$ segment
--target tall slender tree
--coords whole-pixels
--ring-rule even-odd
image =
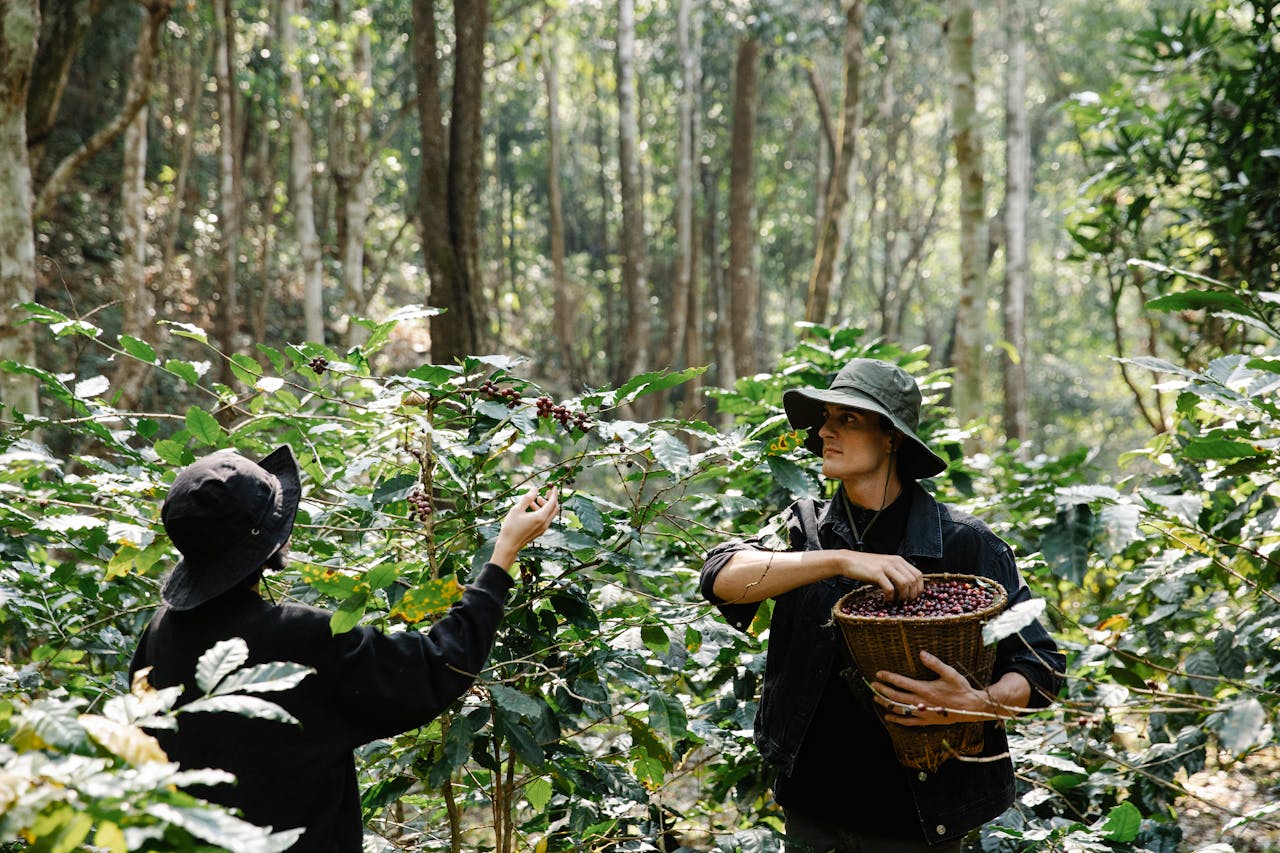
[[[121,248],[122,332],[143,339],[151,337],[155,316],[155,297],[148,279],[146,262],[148,241],[146,179],[148,143],[149,93],[163,25],[170,13],[172,0],[153,0],[147,5],[139,30],[126,101],[140,100],[143,105],[128,124],[124,134],[120,213],[121,217]],[[132,358],[120,361],[114,380],[119,396],[118,405],[127,409],[134,408],[141,397],[150,373],[150,366]]]
[[[580,388],[585,379],[577,351],[577,307],[579,300],[571,291],[565,268],[565,231],[561,189],[561,125],[559,103],[559,33],[554,29],[544,35],[541,57],[546,94],[548,157],[547,164],[549,220],[548,229],[553,281],[553,324],[560,362],[572,387]]]
[[[948,52],[952,86],[951,97],[952,135],[960,184],[959,208],[960,222],[960,269],[952,364],[954,368],[953,403],[961,424],[980,416],[982,399],[981,370],[983,349],[986,341],[986,306],[987,229],[981,124],[976,98],[974,28],[974,6],[972,0],[952,0],[946,25]]]
[[[861,84],[864,61],[863,0],[846,0],[843,61],[844,69],[844,92],[839,126],[838,149],[835,153],[831,176],[826,187],[827,202],[823,207],[824,218],[809,282],[808,296],[805,315],[809,322],[826,323],[829,308],[831,284],[836,276],[838,259],[842,256],[847,239],[845,212],[851,193],[852,168],[856,158],[856,141],[861,111]]]
[[[433,360],[445,363],[477,352],[479,345],[478,312],[483,298],[480,258],[480,195],[483,175],[481,137],[485,47],[488,29],[488,0],[458,0],[454,4],[453,78],[448,124],[443,110],[441,60],[434,0],[413,0],[414,61],[422,142],[421,183],[417,208],[431,290],[430,303],[446,310],[431,320],[431,353]]]
[[[1004,429],[1007,438],[1019,441],[1025,440],[1028,434],[1026,358],[1028,354],[1026,334],[1027,293],[1029,288],[1029,252],[1028,229],[1031,172],[1027,93],[1025,0],[1004,0],[1003,17],[1005,24],[1007,64],[1005,74],[1006,201],[1005,206],[1005,266],[1002,311],[1005,343],[1009,346],[1002,359]]]
[[[36,282],[32,183],[26,132],[26,104],[40,29],[40,8],[38,0],[6,0],[0,7],[0,196],[4,201],[0,205],[0,359],[36,365],[36,346],[31,324],[17,324],[13,306],[33,301]],[[33,416],[39,414],[37,386],[33,377],[5,372],[0,374],[0,404]]]
[[[299,0],[282,0],[280,42],[288,83],[287,98],[290,120],[290,195],[295,237],[301,266],[303,301],[304,333],[307,340],[323,343],[325,338],[323,291],[323,257],[316,222],[314,181],[315,167],[312,131],[309,118],[310,112],[295,20],[300,14]]]
[[[627,375],[636,375],[650,368],[650,345],[651,323],[645,249],[645,230],[639,155],[639,131],[635,61],[635,0],[619,0],[619,17],[617,25],[616,53],[619,108],[619,165],[622,214],[622,283],[628,327],[625,332],[623,370]]]
[[[236,48],[234,18],[229,0],[214,0],[212,10],[216,40],[214,55],[214,74],[217,93],[219,145],[218,149],[219,249],[220,258],[217,295],[217,335],[225,353],[237,352],[240,326],[239,249],[241,224],[239,196],[239,170],[236,93],[233,71]],[[229,360],[219,360],[220,380],[230,386],[233,380]]]
[[[750,34],[739,40],[734,85],[734,109],[732,121],[730,168],[728,289],[731,330],[733,341],[735,378],[750,375],[757,371],[759,317],[755,258],[756,246],[755,135],[757,103],[757,73],[759,42]]]

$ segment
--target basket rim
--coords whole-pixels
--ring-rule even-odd
[[[933,624],[969,621],[988,617],[1002,610],[1007,603],[1008,595],[1003,585],[993,579],[984,576],[954,572],[924,574],[926,583],[961,579],[991,588],[995,595],[991,604],[981,610],[958,614],[938,616],[895,615],[883,616],[858,615],[842,613],[841,606],[846,600],[854,596],[864,596],[870,591],[879,591],[878,587],[869,584],[865,584],[841,596],[832,607],[832,618],[838,622],[853,624],[873,624],[906,623]]]

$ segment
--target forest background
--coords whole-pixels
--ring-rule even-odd
[[[779,413],[783,387],[824,383],[854,354],[894,359],[918,374],[931,408],[925,434],[952,462],[932,487],[984,518],[1011,543],[1071,661],[1062,704],[1012,726],[1020,788],[1017,806],[969,842],[980,850],[1275,850],[1280,842],[1274,726],[1280,694],[1280,613],[1276,596],[1277,286],[1280,231],[1280,7],[1237,2],[719,2],[575,2],[0,0],[0,402],[0,550],[0,844],[9,849],[279,849],[285,841],[189,798],[139,726],[181,722],[170,694],[129,690],[121,674],[173,556],[158,522],[159,501],[176,468],[219,446],[255,454],[288,440],[302,455],[308,489],[280,593],[333,608],[335,631],[364,620],[393,630],[426,625],[458,595],[510,497],[529,481],[558,483],[567,508],[554,533],[530,552],[525,579],[481,685],[434,725],[359,752],[369,849],[779,850],[781,822],[749,732],[767,636],[767,611],[749,636],[733,634],[695,594],[700,556],[710,543],[753,531],[792,499],[827,489]],[[298,676],[286,667],[251,672],[233,646],[212,651],[201,674],[207,711],[277,715],[266,695]]]

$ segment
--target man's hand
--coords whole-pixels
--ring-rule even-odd
[[[959,671],[927,652],[922,651],[919,656],[922,663],[939,676],[936,680],[921,680],[885,671],[877,672],[871,687],[875,694],[875,701],[886,710],[885,718],[887,722],[905,726],[927,726],[988,719],[998,716],[1009,716],[1008,709],[1001,715],[999,706],[987,692],[974,689]]]
[[[536,486],[521,496],[510,510],[502,523],[495,545],[491,561],[515,576],[513,565],[520,550],[546,531],[559,509],[558,495],[553,487],[549,487],[545,495],[539,495]]]
[[[914,599],[922,593],[924,584],[924,574],[901,556],[854,551],[842,550],[836,552],[841,558],[841,574],[852,579],[879,586],[890,600],[901,601]]]

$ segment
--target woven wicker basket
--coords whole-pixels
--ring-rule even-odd
[[[878,617],[844,614],[841,607],[847,602],[882,595],[878,587],[861,586],[840,599],[833,608],[832,615],[841,632],[853,660],[862,676],[870,681],[878,670],[891,671],[922,680],[936,679],[936,674],[923,666],[918,655],[923,649],[964,673],[974,687],[988,686],[994,665],[995,647],[982,644],[982,626],[1006,606],[1007,595],[1001,584],[983,577],[956,573],[926,574],[925,585],[946,581],[966,581],[989,589],[995,594],[992,604],[980,611],[953,616]],[[983,749],[983,723],[979,721],[933,726],[908,727],[885,723],[899,762],[908,767],[934,772],[950,757],[976,755]],[[885,711],[878,703],[874,707],[883,722]]]

